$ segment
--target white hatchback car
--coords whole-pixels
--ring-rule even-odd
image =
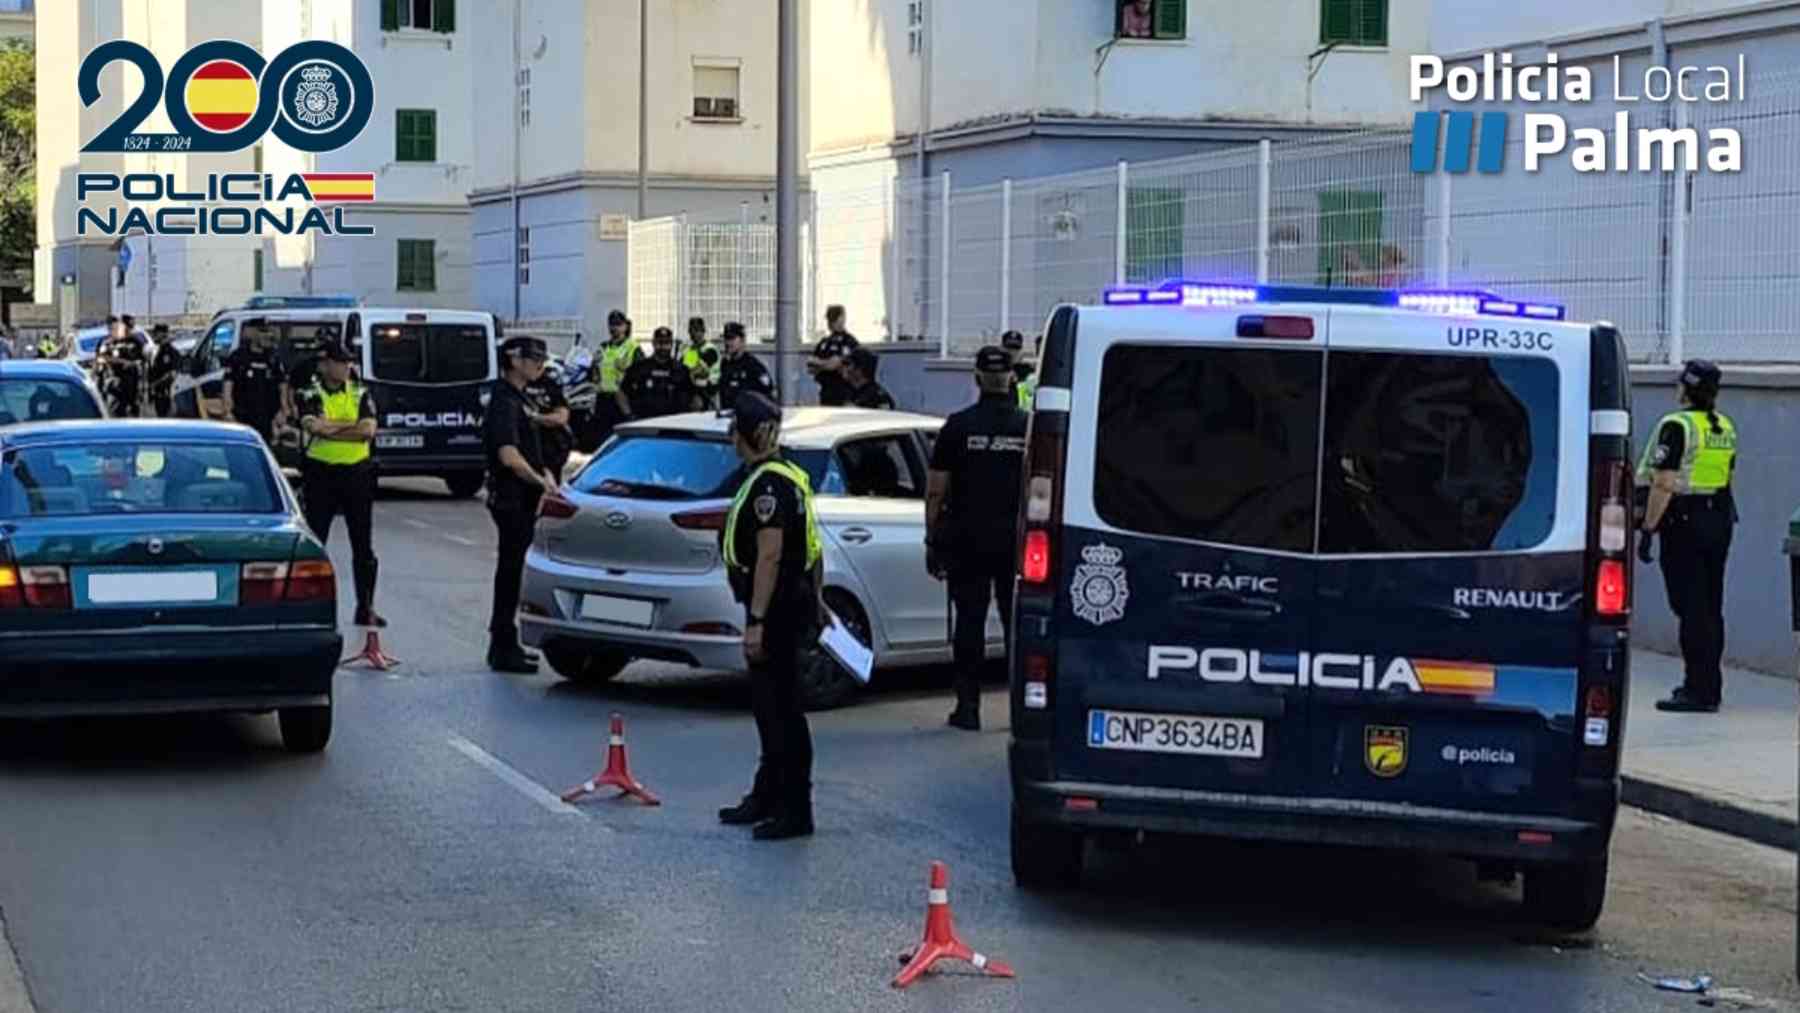
[[[554,671],[576,682],[605,682],[636,658],[675,661],[703,669],[743,670],[742,607],[733,601],[717,546],[740,463],[727,436],[729,419],[709,413],[693,413],[624,424],[594,458],[574,473],[561,495],[546,500],[526,565],[519,625],[524,643],[541,649]],[[947,587],[926,572],[923,544],[926,464],[941,418],[898,412],[806,407],[785,410],[782,435],[783,455],[811,475],[824,542],[825,601],[874,650],[876,668],[949,662]],[[802,693],[811,708],[840,705],[856,694],[856,681],[815,647],[802,657]],[[1004,651],[1003,626],[990,609],[988,656]]]

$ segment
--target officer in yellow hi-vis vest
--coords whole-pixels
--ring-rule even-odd
[[[373,610],[378,566],[372,547],[372,511],[376,485],[376,468],[370,453],[377,429],[377,409],[367,388],[351,378],[351,365],[356,356],[336,338],[325,343],[316,382],[296,399],[302,430],[309,439],[303,491],[305,521],[322,543],[328,541],[333,519],[341,512],[345,519],[352,547],[356,601],[355,624],[383,628],[387,622]]]
[[[1656,702],[1660,711],[1717,712],[1722,694],[1721,662],[1724,645],[1723,597],[1725,568],[1737,512],[1730,487],[1737,453],[1737,432],[1731,419],[1715,408],[1722,374],[1712,362],[1693,360],[1686,363],[1680,378],[1680,409],[1663,417],[1643,452],[1637,472],[1638,483],[1648,489],[1638,554],[1642,562],[1652,562],[1652,538],[1662,536],[1662,570],[1671,607],[1678,620],[1686,679],[1669,698]]]
[[[741,481],[727,514],[720,545],[735,598],[746,606],[744,647],[751,680],[753,712],[760,740],[761,758],[751,792],[737,805],[719,810],[719,820],[730,825],[753,824],[756,840],[775,840],[810,835],[813,830],[811,795],[812,740],[799,689],[800,652],[820,613],[821,542],[807,473],[779,456],[781,408],[760,393],[742,392],[735,399],[732,429],[736,451],[744,462]]]
[[[625,375],[641,356],[641,351],[631,336],[631,323],[624,313],[615,309],[608,316],[609,341],[600,348],[598,394],[595,404],[597,443],[603,443],[610,435],[613,428],[630,417],[629,407],[622,394],[622,386]]]
[[[702,400],[702,409],[715,407],[719,370],[722,359],[719,349],[708,344],[706,334],[706,324],[704,318],[695,315],[688,322],[688,344],[681,354],[682,364],[689,372],[696,390]]]

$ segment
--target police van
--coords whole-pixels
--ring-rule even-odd
[[[1628,681],[1632,562],[1629,387],[1624,343],[1614,326],[1569,323],[1561,307],[1468,293],[1177,284],[1108,290],[1101,306],[1060,306],[1048,322],[1028,447],[1011,678],[1012,864],[1020,886],[1072,886],[1081,876],[1085,838],[1146,831],[1420,850],[1476,859],[1490,877],[1524,876],[1524,903],[1537,919],[1571,930],[1593,925],[1604,899]]]
[[[226,358],[236,346],[246,325],[275,330],[275,346],[289,366],[316,352],[322,341],[342,338],[359,356],[358,374],[371,391],[380,417],[373,455],[382,476],[431,476],[443,479],[454,497],[473,496],[485,482],[485,462],[480,429],[486,391],[499,374],[495,345],[500,328],[494,315],[485,312],[328,305],[302,308],[239,308],[220,313],[190,355],[185,379],[177,385],[178,412],[191,417],[219,417]],[[276,448],[284,465],[298,464],[298,447]]]

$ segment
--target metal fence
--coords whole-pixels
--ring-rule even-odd
[[[628,315],[643,327],[668,326],[684,337],[686,320],[695,316],[704,317],[715,335],[727,320],[744,323],[749,341],[772,341],[775,329],[775,226],[741,221],[733,223],[693,222],[684,215],[631,223],[628,239]],[[803,267],[810,268],[810,258],[803,258]],[[803,228],[803,250],[808,240]],[[647,332],[635,335],[647,340]]]

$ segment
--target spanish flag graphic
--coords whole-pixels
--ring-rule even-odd
[[[306,173],[302,175],[315,203],[334,202],[366,202],[375,200],[375,179],[373,173]]]
[[[1487,696],[1493,694],[1495,687],[1495,667],[1489,664],[1421,659],[1411,659],[1422,690],[1432,693],[1472,696]]]
[[[258,84],[248,70],[234,61],[220,59],[207,62],[196,70],[186,87],[185,96],[188,109],[195,122],[205,129],[217,133],[226,133],[244,126],[255,114],[258,103]]]

